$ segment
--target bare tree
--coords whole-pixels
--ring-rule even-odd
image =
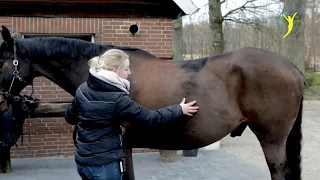
[[[282,54],[286,56],[296,64],[295,60],[286,54],[289,52],[286,52],[288,48],[286,44],[290,37],[297,37],[294,32],[284,39],[281,37],[287,32],[280,32],[276,22],[278,21],[279,15],[284,4],[278,1],[277,5],[280,9],[266,12],[262,15],[263,9],[262,5],[257,5],[258,9],[257,10],[256,16],[249,15],[247,19],[246,15],[252,13],[256,12],[253,8],[246,13],[242,13],[241,8],[236,8],[228,12],[224,13],[222,21],[215,20],[216,24],[222,24],[222,34],[220,28],[216,33],[212,33],[212,21],[207,18],[208,14],[202,19],[193,17],[191,24],[185,24],[183,28],[183,34],[184,54],[188,54],[186,59],[190,59],[191,53],[194,58],[196,58],[218,53],[221,51],[229,51],[243,47],[254,47],[271,50]],[[303,64],[303,59],[307,59],[305,66],[311,69],[314,67],[316,70],[320,70],[320,30],[320,12],[317,7],[320,5],[320,0],[308,0],[307,11],[303,17],[305,27],[304,32],[305,41],[301,43],[296,40],[292,43],[296,44],[300,43],[301,47],[294,49],[295,53],[300,53],[301,59]],[[221,7],[229,5],[229,0],[224,4],[219,1],[214,1],[220,3]],[[238,7],[253,7],[250,2]],[[287,27],[286,21],[281,21],[285,31]],[[213,42],[215,42],[215,45],[220,45],[217,47],[213,47]],[[299,8],[292,6],[295,8],[300,12]],[[214,37],[217,41],[213,41]],[[214,48],[218,51],[213,51]],[[222,47],[220,50],[218,47]],[[192,43],[192,48],[190,47]]]
[[[317,41],[317,36],[315,36],[319,27],[317,29],[316,23],[317,9],[319,4],[317,4],[316,0],[309,0],[307,3],[307,8],[309,8],[311,12],[311,21],[307,21],[305,18],[305,23],[306,27],[307,27],[308,23],[310,23],[309,27],[307,28],[305,28],[306,32],[305,31],[306,37],[306,50],[305,69],[306,71],[311,70],[312,70],[316,71],[316,67],[317,61],[316,62],[317,52],[317,46],[318,48]],[[313,64],[313,69],[312,67]]]
[[[209,20],[210,24],[211,32],[212,49],[211,50],[212,54],[215,54],[222,53],[224,49],[224,37],[222,28],[223,26],[223,22],[226,21],[230,21],[238,23],[246,24],[249,25],[258,26],[260,25],[255,23],[257,22],[251,19],[253,18],[249,18],[244,15],[250,13],[250,16],[261,16],[266,8],[270,5],[271,5],[277,2],[275,1],[271,1],[271,3],[267,3],[259,5],[255,4],[258,0],[248,0],[242,5],[241,6],[229,11],[224,15],[222,15],[221,10],[221,4],[226,3],[226,0],[209,0]],[[241,15],[237,18],[236,14]]]

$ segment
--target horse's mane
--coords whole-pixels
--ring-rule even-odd
[[[119,49],[124,51],[129,54],[139,54],[148,57],[145,59],[153,59],[157,58],[157,57],[147,52],[137,48],[128,47],[124,46],[106,45],[97,44],[82,40],[78,39],[74,39],[58,37],[39,37],[35,38],[23,39],[16,40],[19,48],[23,53],[26,56],[30,58],[39,57],[44,57],[44,59],[48,59],[45,57],[50,57],[56,60],[59,59],[72,59],[76,61],[82,59],[88,60],[96,56],[103,54],[106,50],[111,49]],[[206,64],[209,57],[199,59],[190,61],[181,61],[181,68],[189,71],[193,71],[197,72],[201,70]]]
[[[21,39],[17,40],[18,47],[24,51],[24,53],[30,57],[43,57],[47,56],[56,57],[68,57],[74,59],[80,58],[80,56],[89,58],[100,55],[107,50],[113,48],[122,50],[129,53],[141,53],[145,55],[155,57],[151,54],[147,52],[137,48],[127,47],[123,46],[107,45],[97,44],[78,39],[74,39],[58,37],[39,37],[37,38]]]
[[[198,72],[205,66],[209,58],[210,57],[203,57],[205,58],[194,59],[196,60],[191,60],[181,61],[181,68],[187,70],[187,71]]]

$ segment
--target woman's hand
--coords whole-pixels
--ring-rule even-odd
[[[197,103],[196,102],[195,100],[191,102],[187,103],[185,103],[186,99],[184,97],[182,101],[180,104],[180,105],[182,108],[183,114],[190,116],[194,116],[193,115],[192,113],[196,113],[198,111],[199,107],[197,106],[192,106]]]

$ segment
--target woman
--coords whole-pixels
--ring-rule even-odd
[[[129,56],[121,50],[111,49],[100,56],[92,58],[89,62],[89,75],[87,81],[80,85],[77,90],[71,105],[68,107],[65,118],[68,123],[73,125],[77,125],[75,160],[77,164],[77,170],[82,179],[120,180],[122,176],[120,169],[120,159],[125,158],[125,155],[122,146],[121,136],[122,132],[121,125],[123,121],[148,125],[153,126],[170,123],[176,121],[184,115],[190,116],[198,111],[199,107],[195,106],[196,100],[185,104],[185,97],[180,104],[170,106],[156,110],[150,110],[136,103],[129,97],[130,83],[126,78],[130,75],[129,60]]]

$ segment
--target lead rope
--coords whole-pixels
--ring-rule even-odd
[[[28,130],[29,128],[29,134],[28,134],[29,136],[28,141],[29,139],[28,146],[29,151],[31,151],[31,145],[32,147],[31,140],[31,127],[32,129],[31,124],[32,126],[31,122],[31,118],[30,116],[31,112],[27,104],[27,101],[31,101],[26,99],[28,98],[24,97],[22,104],[23,111],[28,113],[28,117],[27,118],[29,125]],[[23,129],[22,127],[21,143],[21,147],[23,144],[23,138],[24,132],[23,134]],[[33,93],[33,83],[31,83],[32,87],[32,91],[31,96]],[[35,100],[31,100],[33,101]],[[33,103],[35,102],[31,102]]]
[[[29,128],[29,136],[28,141],[29,139],[28,146],[29,151],[31,151],[31,144],[32,146],[31,141],[31,120],[30,115],[31,111],[30,111],[26,102],[26,100],[27,102],[26,97],[23,102],[23,109],[24,107],[23,111],[24,110],[28,113],[28,117],[27,120],[28,118]]]
[[[32,146],[31,141],[31,124],[30,113],[28,113],[29,129],[29,139],[28,148],[30,152],[31,150],[31,144]]]
[[[126,131],[126,129],[121,125],[120,124],[121,132],[122,130],[120,137],[119,135],[120,139],[120,144],[122,147],[123,143],[123,136]]]
[[[31,111],[29,109],[27,105],[28,116],[29,126],[29,151],[31,151],[31,120],[30,115]],[[32,90],[30,97],[32,97],[34,91],[33,82],[32,80],[31,84]]]
[[[32,147],[31,138],[31,127],[32,129],[31,124],[32,126],[31,121],[31,116],[30,118],[31,111],[30,111],[26,102],[26,100],[23,100],[23,105],[22,103],[23,109],[23,111],[27,112],[28,114],[27,118],[29,126],[28,129],[29,129],[28,148],[30,152],[31,150],[31,145]],[[23,139],[24,135],[23,131],[23,127],[22,126],[21,141],[21,146],[23,146]]]

